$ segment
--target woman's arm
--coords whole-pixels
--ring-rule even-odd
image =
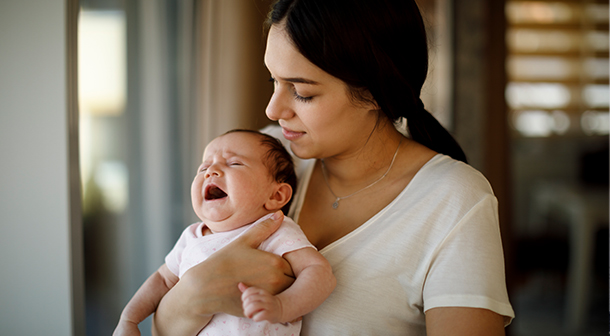
[[[279,293],[288,287],[295,280],[290,266],[286,260],[276,255],[256,249],[262,242],[278,229],[283,219],[283,214],[279,211],[275,217],[257,224],[241,236],[211,256],[205,261],[193,267],[183,275],[181,279],[162,299],[153,318],[153,334],[158,336],[171,335],[194,335],[206,325],[214,314],[221,312],[242,317],[241,293],[238,288],[238,283],[243,282],[263,288],[273,293]]]
[[[504,326],[504,317],[490,310],[478,308],[456,307],[440,307],[431,309],[426,312],[426,327],[428,336],[441,336],[445,335],[462,336],[501,336],[505,335]]]

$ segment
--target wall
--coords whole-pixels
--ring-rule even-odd
[[[66,1],[60,0],[0,1],[0,241],[0,335],[70,335],[76,333],[73,318],[70,209],[69,166],[66,28]]]
[[[454,126],[453,133],[465,152],[469,163],[484,174],[491,184],[499,203],[500,224],[507,267],[507,274],[511,275],[512,241],[511,194],[509,144],[506,105],[504,98],[504,90],[506,79],[504,69],[505,48],[504,43],[504,1],[492,0],[474,0],[467,2],[454,1],[453,5],[454,21],[454,93]],[[509,275],[508,282],[510,287],[511,280]]]
[[[261,128],[270,123],[265,114],[265,108],[273,91],[273,86],[268,80],[270,75],[264,64],[264,52],[266,44],[266,34],[263,30],[263,23],[271,1],[267,0],[255,2],[243,0],[220,1],[216,0],[204,0],[199,2],[199,21],[197,44],[199,48],[198,97],[197,108],[201,118],[198,123],[201,133],[199,143],[201,147],[198,153],[202,153],[204,146],[217,136],[233,128]]]

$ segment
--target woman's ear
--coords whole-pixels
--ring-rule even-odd
[[[287,183],[278,183],[274,189],[273,193],[269,198],[264,205],[265,210],[274,211],[280,210],[283,206],[287,204],[291,198],[292,194],[292,190],[291,186]]]
[[[359,97],[357,101],[357,103],[362,105],[358,105],[358,106],[363,107],[371,111],[377,112],[381,112],[381,109],[379,105],[376,101],[371,92],[367,89],[358,89],[357,93]]]

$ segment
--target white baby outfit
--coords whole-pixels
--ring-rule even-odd
[[[175,246],[166,257],[165,261],[168,268],[180,278],[189,269],[205,260],[212,254],[222,248],[252,227],[270,216],[268,215],[251,224],[244,226],[232,231],[215,233],[210,235],[203,235],[204,223],[195,223],[185,229]],[[255,322],[250,319],[237,317],[226,314],[216,314],[208,324],[198,335],[202,336],[225,335],[243,335],[298,336],[300,331],[301,322],[281,324],[272,324],[268,322]],[[298,225],[287,216],[278,230],[260,245],[258,248],[281,256],[286,253],[307,247],[315,248],[307,239]]]

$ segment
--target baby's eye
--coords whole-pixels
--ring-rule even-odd
[[[207,171],[208,167],[206,166],[201,166],[198,171],[198,173],[201,173]]]
[[[240,162],[230,162],[229,165],[232,166],[241,166],[244,165]]]

